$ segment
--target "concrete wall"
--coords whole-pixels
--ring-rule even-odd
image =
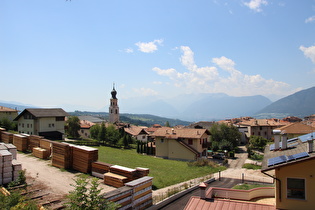
[[[214,197],[219,198],[223,198],[239,200],[249,201],[255,198],[262,197],[274,197],[275,195],[275,188],[273,187],[264,187],[256,188],[249,190],[239,190],[235,189],[219,188],[212,187],[207,190],[206,195],[207,198],[212,198]]]

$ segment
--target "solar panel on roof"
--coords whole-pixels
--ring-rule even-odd
[[[287,146],[291,148],[292,147],[293,147],[297,146],[299,143],[294,143]]]
[[[298,141],[298,138],[296,137],[294,138],[288,139],[287,141],[288,143],[296,141]]]
[[[287,156],[285,155],[281,155],[283,156],[280,156],[268,159],[268,167],[274,165],[280,164],[286,162],[287,162]]]
[[[310,155],[306,152],[301,152],[303,153],[299,153],[291,155],[288,156],[288,161],[296,160],[297,159],[307,157]]]
[[[311,132],[313,133],[306,134],[298,137],[302,142],[305,142],[315,137],[315,132]]]

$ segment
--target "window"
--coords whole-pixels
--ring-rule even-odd
[[[56,121],[64,121],[65,119],[65,117],[56,117]]]
[[[161,141],[162,144],[164,141],[164,139],[159,140]]]
[[[287,181],[287,198],[300,199],[305,199],[305,179],[292,178],[288,178]]]
[[[191,145],[193,144],[193,140],[192,139],[188,139],[188,144]]]

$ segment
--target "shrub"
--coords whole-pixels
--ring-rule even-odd
[[[200,167],[208,166],[211,167],[217,167],[217,164],[211,160],[201,158],[196,161],[192,162],[188,162],[187,165],[191,167],[193,166]]]
[[[242,168],[251,169],[258,170],[256,169],[261,169],[261,166],[247,163],[245,164],[244,164]]]

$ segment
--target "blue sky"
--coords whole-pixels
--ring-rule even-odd
[[[115,81],[118,99],[133,100],[138,97],[154,96],[158,98],[169,97],[190,93],[225,93],[232,96],[264,95],[273,100],[313,86],[315,81],[315,0],[298,1],[294,0],[182,0],[117,0],[113,1],[97,0],[92,1],[76,0],[1,0],[0,5],[0,85],[2,101],[15,101],[45,107],[76,105],[74,109],[80,106],[90,110],[98,110],[108,105],[113,82]]]

